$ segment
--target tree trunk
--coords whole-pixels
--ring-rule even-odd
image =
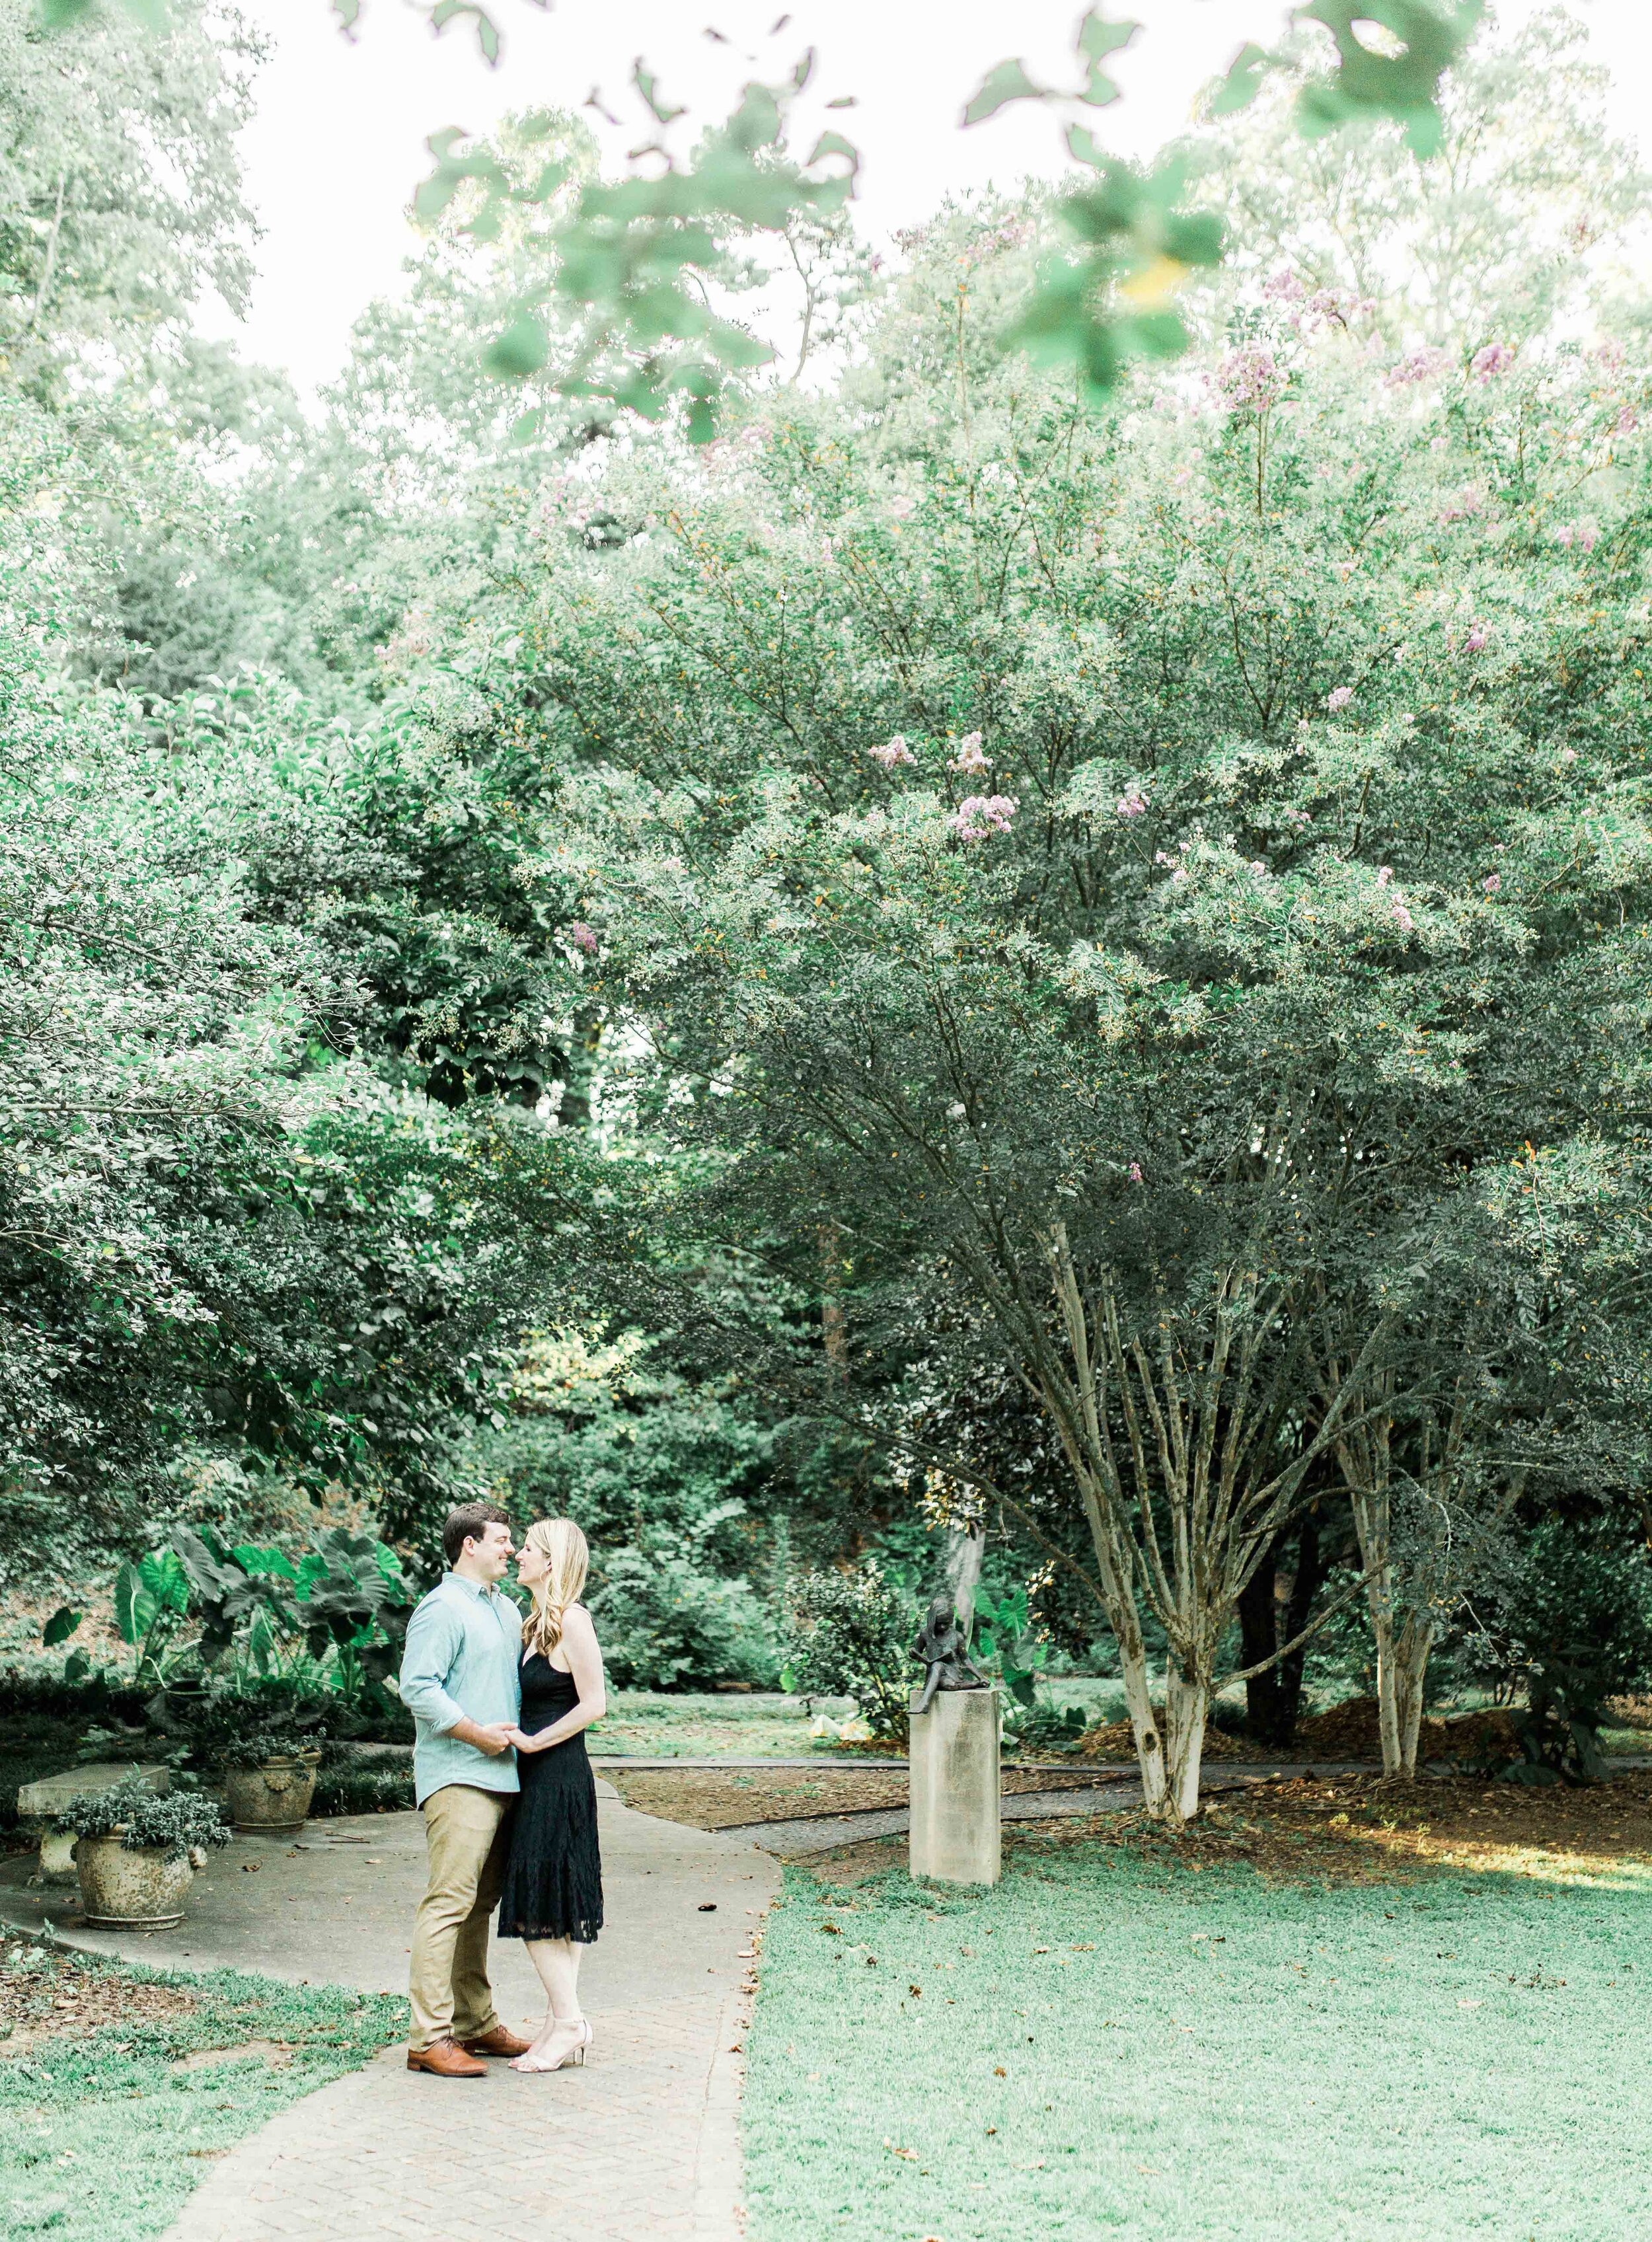
[[[1314,1600],[1326,1578],[1319,1515],[1311,1510],[1292,1528],[1279,1534],[1239,1598],[1243,1665],[1248,1667],[1274,1657],[1281,1642],[1294,1641],[1308,1627]],[[1304,1641],[1274,1665],[1248,1678],[1246,1733],[1255,1741],[1281,1748],[1290,1746],[1299,1715],[1307,1645]],[[1296,1542],[1295,1564],[1282,1607],[1280,1601],[1282,1564],[1293,1535]]]
[[[1400,1773],[1409,1780],[1416,1775],[1420,1726],[1423,1715],[1427,1665],[1434,1630],[1432,1624],[1409,1613],[1394,1639],[1392,1664]]]
[[[1203,1679],[1184,1675],[1172,1658],[1166,1669],[1166,1726],[1168,1729],[1165,1806],[1161,1818],[1178,1829],[1196,1817],[1199,1811],[1202,1749],[1208,1714],[1209,1689]]]
[[[1376,1655],[1380,1743],[1384,1775],[1395,1777],[1404,1772],[1397,1665],[1397,1632],[1389,1543],[1389,1508],[1386,1487],[1350,1484],[1350,1496],[1362,1565],[1367,1574],[1367,1594]]]
[[[1284,1537],[1277,1538],[1241,1592],[1237,1605],[1241,1636],[1241,1665],[1248,1668],[1273,1657],[1279,1647],[1278,1602],[1278,1561]],[[1271,1666],[1246,1679],[1246,1734],[1255,1742],[1274,1744],[1288,1740],[1280,1735],[1280,1676],[1278,1666]]]
[[[846,1367],[848,1360],[847,1320],[837,1285],[842,1274],[841,1226],[834,1221],[818,1225],[817,1242],[822,1279],[821,1312],[823,1346],[829,1359],[838,1370]]]
[[[593,1084],[603,1024],[601,1012],[594,1007],[581,1007],[574,1015],[563,1090],[557,1118],[560,1127],[586,1131],[591,1125]]]
[[[1121,1673],[1140,1772],[1145,1808],[1154,1819],[1166,1819],[1169,1799],[1164,1740],[1152,1702],[1145,1652],[1133,1609],[1111,1615],[1119,1651]]]

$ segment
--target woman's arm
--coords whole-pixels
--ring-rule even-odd
[[[606,1710],[605,1684],[600,1648],[590,1614],[581,1606],[573,1606],[565,1613],[561,1641],[578,1692],[578,1702],[561,1721],[529,1737],[519,1728],[513,1730],[511,1739],[520,1751],[533,1753],[544,1750],[573,1736],[602,1717]]]

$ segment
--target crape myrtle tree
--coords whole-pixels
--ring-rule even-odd
[[[1356,304],[1279,292],[1173,388],[1143,383],[1101,418],[1001,352],[1027,280],[1027,221],[937,226],[836,400],[769,406],[691,469],[616,465],[603,499],[635,532],[622,554],[594,556],[547,527],[543,593],[516,617],[542,721],[580,773],[568,796],[583,825],[546,855],[546,878],[580,881],[601,949],[595,984],[627,1004],[658,1064],[663,1122],[721,1145],[723,1216],[837,1238],[836,1297],[886,1376],[901,1344],[1012,1370],[1058,1439],[1120,1656],[1150,1804],[1172,1822],[1195,1812],[1205,1714],[1233,1603],[1282,1527],[1384,1420],[1401,1426],[1421,1472],[1520,1397],[1505,1446],[1475,1452],[1481,1477],[1533,1469],[1554,1416],[1533,1361],[1546,1312],[1495,1212],[1511,1159],[1632,1164],[1645,1123],[1638,1045],[1645,1012],[1641,376],[1612,349],[1531,358],[1497,344],[1444,366],[1369,343]],[[1152,1702],[1139,1621],[1151,1610],[1170,1645],[1164,1707]],[[936,1460],[980,1487],[968,1454]]]

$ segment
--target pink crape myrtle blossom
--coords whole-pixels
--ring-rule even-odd
[[[1129,1164],[1128,1171],[1129,1178],[1132,1183],[1140,1184],[1145,1180],[1143,1171],[1139,1163],[1133,1161]]]
[[[1133,818],[1145,813],[1149,806],[1146,799],[1135,785],[1132,784],[1116,805],[1116,814],[1124,818]]]
[[[1289,266],[1281,266],[1264,284],[1264,298],[1272,301],[1289,303],[1301,302],[1306,296],[1306,285],[1298,274]]]
[[[1620,411],[1616,418],[1614,433],[1622,435],[1635,433],[1639,426],[1638,414],[1635,407],[1626,405]]]
[[[595,955],[599,946],[598,937],[594,929],[584,921],[575,921],[569,923],[562,930],[566,938],[586,955]]]
[[[1483,891],[1488,895],[1499,892],[1501,885],[1501,876],[1494,871],[1482,883]]]
[[[947,822],[965,840],[982,840],[994,831],[1007,832],[1018,805],[1018,798],[996,795],[991,796],[971,795],[964,798]]]
[[[1346,327],[1358,317],[1375,312],[1374,299],[1360,297],[1355,290],[1330,286],[1317,292],[1309,300],[1306,307],[1309,312],[1321,319]]]
[[[898,520],[903,520],[910,517],[916,510],[917,500],[909,494],[903,493],[896,496],[890,501],[890,512]]]
[[[1485,650],[1490,641],[1491,629],[1488,624],[1480,621],[1474,621],[1462,641],[1463,650],[1469,653],[1476,653]]]
[[[1386,865],[1380,868],[1377,876],[1377,884],[1379,888],[1386,888],[1391,883],[1393,876],[1392,867]]]
[[[887,770],[900,765],[916,765],[917,759],[908,744],[904,735],[897,734],[884,745],[873,747],[868,750],[869,755]]]
[[[1556,542],[1564,548],[1576,547],[1585,553],[1591,552],[1598,542],[1600,534],[1598,525],[1588,520],[1575,523],[1564,524],[1556,533]]]
[[[1401,931],[1408,933],[1414,930],[1414,919],[1402,903],[1396,903],[1393,908],[1393,917]]]
[[[1333,689],[1327,696],[1326,706],[1330,712],[1338,713],[1347,706],[1354,697],[1354,688],[1344,685]]]
[[[1443,373],[1448,362],[1447,354],[1443,351],[1433,346],[1416,350],[1407,354],[1391,367],[1384,378],[1385,386],[1390,388],[1399,388],[1420,384],[1435,379]]]
[[[1618,340],[1606,340],[1595,346],[1588,354],[1595,362],[1610,368],[1616,368],[1624,363],[1627,353],[1625,346]]]
[[[1471,360],[1469,371],[1472,377],[1483,383],[1503,374],[1514,366],[1516,354],[1514,348],[1503,343],[1489,343],[1477,351]]]
[[[1230,352],[1216,369],[1215,386],[1231,411],[1262,413],[1271,409],[1284,393],[1287,379],[1271,350],[1258,345],[1249,345]]]
[[[983,746],[983,735],[977,730],[963,736],[951,760],[951,768],[964,773],[977,774],[990,769],[991,759],[985,755]]]
[[[1447,498],[1440,517],[1442,523],[1448,524],[1478,518],[1485,512],[1485,493],[1475,486],[1467,486]]]

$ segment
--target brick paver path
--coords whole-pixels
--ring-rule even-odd
[[[581,1997],[596,2034],[584,2068],[527,2078],[494,2063],[483,2081],[445,2081],[407,2072],[401,2047],[293,2106],[218,2163],[165,2239],[171,2242],[738,2242],[740,2045],[752,1969],[752,1937],[779,1881],[775,1860],[742,1836],[708,1833],[632,1813],[599,1781],[607,1922],[581,1971]],[[196,1882],[184,1926],[148,1937],[78,1930],[70,1895],[26,1891],[26,1863],[8,1863],[0,1880],[0,1916],[36,1927],[48,1915],[74,1943],[166,1968],[238,1967],[375,1991],[404,1989],[413,1911],[425,1879],[422,1823],[413,1814],[312,1822],[299,1841],[238,1836]],[[502,2017],[520,2028],[543,2017],[543,1997],[519,1941],[495,1942],[494,1977]]]

